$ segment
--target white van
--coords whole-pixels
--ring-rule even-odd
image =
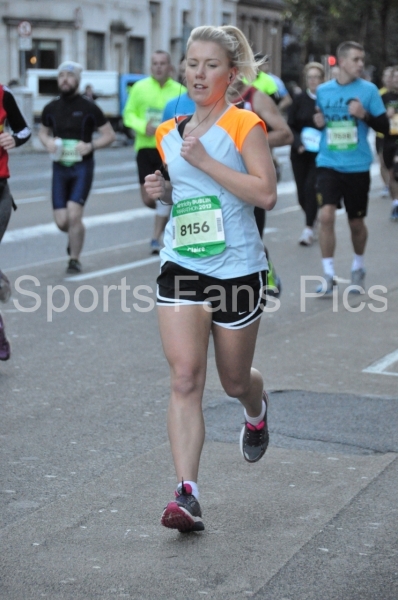
[[[120,118],[119,85],[119,74],[115,71],[91,71],[87,70],[82,72],[80,88],[80,92],[84,91],[86,85],[91,85],[96,97],[96,102],[110,121],[114,121]],[[57,83],[57,69],[27,69],[26,74],[26,87],[33,93],[33,113],[36,120],[39,119],[45,105],[47,104],[59,94]]]

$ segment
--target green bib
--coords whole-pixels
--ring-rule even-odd
[[[347,121],[331,121],[327,123],[327,145],[329,150],[343,151],[356,149],[358,145],[358,129],[354,121],[351,120]]]
[[[159,126],[162,121],[163,114],[163,110],[154,108],[148,108],[146,111],[146,120],[149,124],[149,121],[153,127],[155,127]]]
[[[208,257],[222,253],[226,247],[221,204],[220,200],[215,196],[205,196],[191,199],[182,200],[173,206],[172,213],[173,237],[172,245],[174,250],[183,256],[198,258]]]
[[[71,166],[77,162],[82,162],[82,156],[77,152],[76,147],[80,140],[70,139],[62,139],[62,143],[63,147],[62,154],[59,162],[65,166]]]

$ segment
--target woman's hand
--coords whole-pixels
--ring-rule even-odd
[[[165,181],[162,173],[157,169],[154,174],[146,175],[145,180],[144,186],[148,195],[152,200],[161,199],[165,196]]]
[[[197,137],[191,136],[187,136],[183,141],[180,154],[188,163],[195,167],[200,168],[203,163],[208,156],[208,155],[203,145]]]

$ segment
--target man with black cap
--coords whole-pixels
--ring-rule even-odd
[[[60,96],[45,106],[42,114],[39,138],[53,159],[52,197],[55,222],[59,229],[69,234],[67,251],[70,257],[66,273],[78,273],[82,270],[79,258],[83,246],[85,230],[82,220],[84,205],[89,194],[93,178],[94,166],[93,151],[110,145],[115,139],[115,133],[101,110],[93,101],[86,98],[78,92],[83,66],[72,61],[65,61],[58,67],[58,85]],[[92,140],[93,132],[99,130],[99,136]]]

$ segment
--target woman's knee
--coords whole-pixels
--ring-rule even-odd
[[[185,367],[185,368],[172,369],[171,384],[173,394],[178,397],[182,398],[189,397],[198,391],[203,389],[205,376],[201,369]]]
[[[222,377],[221,381],[223,388],[227,395],[233,398],[239,398],[244,396],[248,393],[250,385],[250,378],[244,379],[236,379],[232,377]]]

